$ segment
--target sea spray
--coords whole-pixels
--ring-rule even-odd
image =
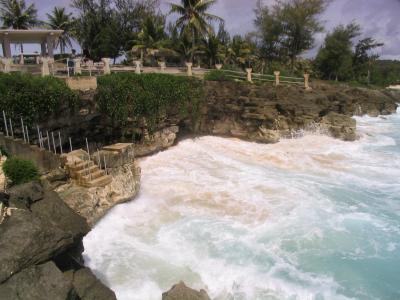
[[[323,135],[305,134],[301,138],[284,140],[274,145],[255,144],[233,139],[206,137],[183,141],[175,147],[140,161],[143,172],[141,193],[136,200],[113,209],[84,240],[85,250],[85,263],[116,292],[118,299],[159,299],[162,292],[181,280],[196,289],[205,288],[213,299],[400,299],[400,293],[400,180],[400,114],[379,118],[357,117],[360,139],[355,142],[343,142]]]

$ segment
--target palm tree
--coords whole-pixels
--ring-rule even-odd
[[[202,52],[208,61],[209,66],[212,67],[217,63],[220,63],[222,59],[223,61],[224,55],[224,46],[218,37],[212,32],[202,40],[202,43],[201,48]]]
[[[170,3],[170,14],[175,13],[180,15],[176,22],[176,26],[181,30],[181,33],[190,34],[192,39],[192,48],[195,48],[196,41],[196,37],[201,36],[207,33],[211,32],[212,28],[211,29],[210,23],[214,21],[218,21],[223,22],[222,18],[218,17],[218,16],[207,13],[207,10],[217,2],[217,0],[180,0],[181,4],[176,4]],[[193,52],[190,57],[190,59],[193,60]]]
[[[227,58],[229,63],[238,65],[242,68],[251,67],[251,62],[255,60],[253,45],[252,45],[247,41],[239,35],[234,36],[230,45],[227,51]]]
[[[48,19],[47,25],[52,29],[57,30],[63,30],[62,34],[59,38],[56,47],[60,47],[61,54],[64,54],[67,46],[72,47],[71,37],[71,33],[73,29],[73,24],[72,13],[67,13],[65,8],[54,7],[53,11],[49,14],[46,14]]]
[[[37,10],[34,4],[32,4],[27,7],[25,1],[26,0],[0,0],[0,19],[3,23],[3,28],[22,29],[27,29],[41,24],[37,17]],[[21,53],[23,53],[23,46],[21,43]]]
[[[145,54],[154,58],[157,52],[164,49],[165,41],[166,43],[165,22],[165,18],[162,16],[154,16],[152,17],[147,17],[144,21],[142,25],[142,30],[139,32],[136,40],[134,40],[134,45],[132,49],[132,53],[140,51],[140,59],[143,61]]]

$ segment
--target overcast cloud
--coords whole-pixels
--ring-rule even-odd
[[[355,21],[361,25],[364,31],[364,36],[371,36],[385,44],[381,51],[382,58],[395,59],[400,59],[400,0],[333,0],[326,11],[320,18],[325,22],[327,32],[339,24],[346,24]],[[257,0],[219,0],[212,11],[225,19],[228,30],[233,34],[238,33],[243,34],[253,29],[254,7]],[[45,18],[45,14],[51,10],[54,6],[70,6],[71,1],[67,0],[27,0],[36,4],[41,18]],[[317,35],[316,48],[306,55],[311,56],[315,54],[317,49],[324,39],[325,33]],[[167,8],[167,1],[161,0],[163,11]],[[265,4],[273,0],[264,0]]]

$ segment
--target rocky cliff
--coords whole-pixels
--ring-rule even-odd
[[[350,141],[356,139],[356,122],[351,117],[355,115],[364,115],[377,116],[381,114],[389,114],[396,111],[396,99],[388,93],[367,89],[339,87],[322,83],[315,86],[314,90],[308,91],[296,86],[277,86],[279,87],[246,85],[235,83],[224,83],[210,82],[207,86],[207,93],[206,104],[203,109],[201,121],[199,125],[199,131],[205,134],[211,134],[236,137],[258,142],[273,143],[278,141],[280,137],[289,137],[300,130],[312,130],[319,129],[337,138]]]
[[[320,83],[314,83],[312,91],[306,91],[303,87],[282,85],[277,87],[270,85],[260,86],[234,82],[205,82],[205,96],[198,113],[191,118],[183,119],[173,107],[169,108],[159,120],[154,129],[153,133],[149,133],[145,120],[127,119],[123,126],[111,120],[100,112],[94,98],[94,91],[81,94],[81,107],[76,111],[70,111],[66,108],[51,118],[41,127],[56,131],[61,130],[65,136],[71,136],[75,147],[84,146],[84,137],[88,137],[93,149],[116,142],[136,142],[135,156],[144,156],[167,148],[176,143],[177,139],[190,135],[215,135],[235,137],[252,141],[266,143],[278,142],[281,137],[293,136],[300,130],[319,130],[340,139],[352,141],[357,138],[355,121],[350,116],[367,114],[371,116],[385,115],[395,112],[397,106],[396,101],[400,101],[400,96],[389,92]]]

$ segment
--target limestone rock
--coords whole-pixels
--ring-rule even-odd
[[[85,219],[81,217],[77,214],[60,198],[56,192],[49,190],[45,190],[44,198],[40,201],[35,203],[30,207],[35,216],[37,216],[43,220],[50,222],[53,227],[59,228],[64,231],[68,233],[73,237],[75,241],[81,240],[82,237],[88,233],[90,229]]]
[[[0,202],[7,206],[8,206],[9,202],[9,197],[10,199],[9,195],[3,192],[0,192]]]
[[[68,183],[57,188],[56,191],[69,207],[70,207],[81,216],[92,226],[110,209],[116,205],[133,199],[139,191],[140,187],[140,175],[141,171],[136,162],[134,163],[107,170],[113,179],[111,183],[105,187],[99,187],[87,188],[79,186],[72,182]]]
[[[55,227],[45,220],[38,218],[28,211],[19,209],[12,212],[12,216],[7,219],[4,223],[0,225],[0,248],[2,249],[0,252],[0,282],[4,281],[14,274],[31,265],[43,262],[48,260],[53,256],[61,252],[73,244],[73,236],[67,232]]]
[[[180,283],[175,285],[168,291],[162,294],[162,300],[211,300],[205,290],[203,290],[197,291],[186,286],[184,282],[181,281]]]
[[[255,134],[251,135],[249,135],[250,140],[252,140],[261,143],[275,143],[279,142],[280,138],[280,134],[278,131],[274,130],[270,130],[265,128],[266,127],[261,126]]]
[[[72,287],[70,282],[64,278],[63,273],[59,270],[53,262],[48,262],[41,265],[34,265],[13,276],[1,285],[0,283],[0,298],[12,300],[13,299],[30,300],[43,300],[47,299],[56,300],[68,300]]]
[[[90,230],[84,219],[80,217],[75,213],[58,197],[56,193],[45,190],[43,192],[43,199],[36,202],[31,205],[31,211],[24,209],[11,209],[12,215],[5,220],[0,226],[0,282],[4,281],[14,274],[34,264],[38,264],[48,260],[80,242],[81,238]],[[18,193],[14,190],[13,197],[25,199],[32,196],[29,189],[32,185],[27,184],[19,186]]]
[[[356,131],[356,121],[351,117],[332,112],[322,118],[321,122],[322,126],[327,128],[332,136],[336,138],[341,139],[345,141],[353,141],[357,138]]]
[[[75,290],[77,294],[81,300],[112,300],[116,299],[115,293],[98,280],[88,268],[82,268],[74,273],[73,278],[73,285]]]
[[[51,186],[55,188],[64,183],[68,180],[68,175],[65,169],[59,168],[56,169],[48,173],[47,175],[43,176],[44,179],[48,181],[51,185]]]
[[[162,129],[154,133],[146,140],[143,143],[135,145],[135,156],[138,157],[145,156],[165,149],[171,147],[175,143],[179,129],[179,126],[170,126]]]
[[[33,203],[43,199],[44,193],[43,188],[40,182],[36,181],[28,183],[22,185],[14,186],[8,190],[8,192],[12,206],[19,207],[24,206],[28,209]]]

